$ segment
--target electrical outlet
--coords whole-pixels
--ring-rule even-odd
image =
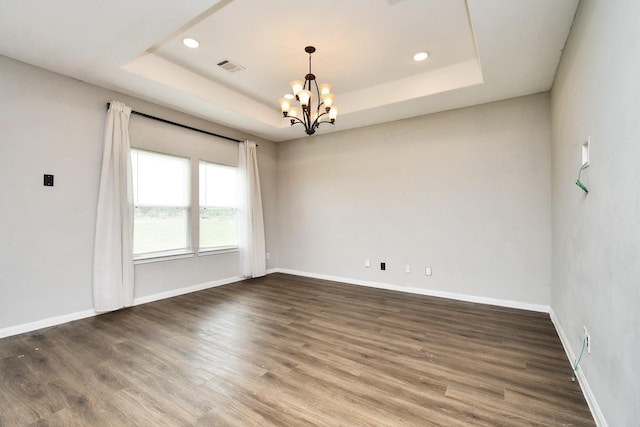
[[[425,267],[425,275],[428,276],[432,276],[432,268],[430,267]]]
[[[586,326],[584,326],[584,336],[585,346],[587,350],[587,353],[590,354],[591,352],[591,339],[590,335],[587,330]]]

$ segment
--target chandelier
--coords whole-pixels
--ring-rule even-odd
[[[320,124],[325,123],[334,124],[336,119],[338,110],[333,104],[335,96],[331,91],[331,84],[322,84],[318,85],[315,75],[311,73],[311,55],[317,50],[312,46],[306,46],[305,50],[309,55],[309,72],[305,77],[305,81],[297,80],[291,82],[291,86],[293,93],[285,95],[280,101],[283,117],[290,119],[291,125],[300,124],[304,125],[305,131],[308,135],[313,135]],[[311,108],[315,99],[315,108]]]

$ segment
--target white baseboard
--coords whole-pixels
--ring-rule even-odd
[[[24,333],[73,321],[95,316],[96,314],[95,310],[91,309],[44,319],[19,325],[7,327],[0,329],[0,338],[7,337]]]
[[[576,377],[596,423],[598,427],[608,427],[608,425],[583,372],[582,369],[578,369],[576,373]],[[566,354],[572,367],[576,359],[576,355],[554,312],[552,307],[549,312],[551,320],[557,332]]]
[[[509,300],[496,299],[456,293],[433,290],[393,285],[385,283],[366,281],[361,280],[320,274],[311,273],[294,270],[276,268],[270,270],[271,273],[278,272],[312,278],[341,282],[343,283],[389,290],[450,299],[498,306],[503,307],[520,309],[545,313],[549,312],[550,307],[546,305],[541,305]]]
[[[76,320],[92,317],[97,315],[96,311],[92,309],[82,311],[54,317],[44,319],[33,322],[2,328],[0,330],[0,338],[2,338],[29,332],[44,328],[58,325]],[[134,299],[134,306],[181,295],[244,280],[244,278],[237,276],[178,289],[146,296],[140,297]]]

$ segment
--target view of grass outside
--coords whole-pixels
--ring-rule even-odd
[[[188,218],[189,214],[187,208],[160,207],[136,207],[134,223],[134,254],[140,254],[185,249],[189,249],[189,225]],[[218,247],[238,246],[237,229],[237,210],[233,208],[200,208],[200,249],[208,249]]]
[[[160,207],[136,207],[134,215],[134,254],[140,254],[165,251],[185,249],[189,248],[189,231],[188,208]]]
[[[206,208],[200,207],[200,249],[229,246],[238,246],[237,233],[237,210],[233,208]]]

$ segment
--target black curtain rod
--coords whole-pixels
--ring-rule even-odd
[[[158,121],[176,126],[198,132],[217,137],[232,141],[238,142],[239,143],[244,141],[229,137],[221,135],[211,132],[189,126],[171,121],[161,118],[143,113],[133,110],[130,113],[140,116]],[[107,103],[107,109],[109,109],[111,103]]]

